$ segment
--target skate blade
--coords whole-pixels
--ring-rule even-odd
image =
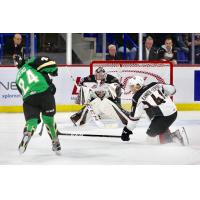
[[[18,150],[20,154],[20,155],[24,153],[26,149],[25,148],[24,146],[20,146]]]
[[[185,146],[184,143],[183,143],[177,138],[173,138],[173,144],[180,146]]]
[[[189,140],[188,136],[184,127],[182,127],[180,133],[183,138],[183,142],[184,144],[182,145],[187,146],[189,145]]]
[[[55,153],[55,155],[60,156],[61,156],[61,150],[57,150],[59,151],[54,151]]]

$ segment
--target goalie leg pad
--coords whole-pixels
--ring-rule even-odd
[[[113,119],[120,120],[122,124],[127,125],[127,124],[129,120],[129,116],[128,118],[129,113],[108,99],[104,98],[101,102],[98,106],[99,106],[99,110],[102,116],[105,116],[101,118],[108,118]]]
[[[80,111],[74,114],[70,117],[71,121],[76,125],[74,126],[82,125],[86,123],[87,115],[88,115],[88,111],[85,105]]]

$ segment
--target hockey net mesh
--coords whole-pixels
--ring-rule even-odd
[[[168,62],[154,61],[155,62],[143,61],[95,61],[90,64],[90,73],[93,74],[98,67],[103,67],[108,75],[109,73],[119,79],[120,83],[124,85],[124,89],[123,93],[121,97],[122,106],[126,108],[130,109],[132,95],[127,84],[129,79],[135,75],[141,76],[145,79],[145,84],[147,84],[151,82],[157,82],[169,84],[173,84],[173,67],[172,63]]]

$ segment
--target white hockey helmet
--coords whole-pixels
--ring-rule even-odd
[[[133,76],[132,78],[128,80],[128,86],[139,85],[141,87],[143,87],[144,83],[144,79],[142,77],[138,76]]]

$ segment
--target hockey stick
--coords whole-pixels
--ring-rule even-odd
[[[42,136],[42,134],[44,127],[44,123],[42,123],[42,125],[41,129],[39,133],[40,136]]]
[[[78,136],[93,137],[106,137],[115,138],[119,138],[122,136],[110,135],[103,135],[99,134],[95,135],[90,134],[86,134],[76,133],[78,134],[74,133],[62,133],[58,131],[57,130],[57,135],[68,136]],[[42,125],[41,131],[40,129],[39,135],[41,136],[43,131],[44,126],[44,122]]]
[[[103,135],[99,134],[95,135],[89,134],[75,133],[65,133],[57,132],[58,135],[65,136],[78,136],[93,137],[99,137],[114,138],[119,138],[122,136],[112,135]]]

